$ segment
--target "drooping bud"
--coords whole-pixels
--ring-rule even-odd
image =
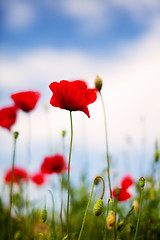
[[[133,205],[133,210],[135,213],[138,209],[139,205],[139,202],[136,198],[133,202],[132,207]]]
[[[141,190],[143,190],[145,183],[145,178],[141,177],[139,180],[139,185],[140,183]]]
[[[94,182],[95,185],[98,185],[100,181],[100,177],[97,177],[100,175],[96,175]]]
[[[45,207],[42,212],[41,217],[43,223],[46,222],[47,218],[47,211]]]
[[[14,133],[14,139],[17,139],[19,135],[19,133],[20,132],[16,131]]]
[[[104,200],[100,199],[95,203],[94,207],[93,211],[94,209],[94,215],[97,216],[98,216],[102,213],[103,209],[103,201]]]
[[[116,221],[116,217],[114,212],[111,210],[108,214],[107,218],[106,219],[106,223],[107,227],[109,230],[112,229]]]
[[[100,92],[102,88],[102,79],[97,75],[95,79],[95,88]]]

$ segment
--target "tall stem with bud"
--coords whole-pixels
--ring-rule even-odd
[[[139,180],[140,188],[141,186],[140,195],[140,205],[138,218],[136,228],[135,237],[134,235],[134,240],[136,240],[138,229],[141,215],[142,201],[143,195],[143,191],[145,183],[145,180],[142,176]]]

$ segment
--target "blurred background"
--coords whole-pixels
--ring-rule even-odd
[[[20,134],[17,142],[16,165],[26,168],[28,153],[28,137],[29,133],[28,118],[30,118],[31,136],[31,153],[30,172],[37,172],[45,156],[57,153],[62,153],[62,130],[66,130],[65,147],[66,160],[68,159],[70,136],[70,125],[69,112],[50,106],[49,102],[52,94],[48,86],[53,81],[81,79],[86,81],[89,87],[94,87],[94,81],[97,74],[103,79],[102,93],[106,108],[108,133],[109,151],[111,158],[111,177],[113,184],[117,185],[119,179],[128,172],[137,180],[141,175],[145,176],[150,173],[155,149],[155,140],[160,141],[160,17],[160,0],[106,0],[40,0],[36,1],[26,0],[1,0],[0,7],[0,102],[0,108],[12,105],[10,95],[19,91],[34,90],[41,92],[41,97],[35,109],[29,115],[19,111],[17,121],[13,128],[14,132],[18,130]],[[106,169],[104,120],[101,102],[99,95],[97,101],[89,106],[90,120],[83,112],[73,112],[73,126],[74,130],[73,147],[71,162],[71,181],[78,183],[84,168],[91,183],[96,174],[100,174]],[[11,166],[13,147],[13,135],[5,129],[0,128],[0,161],[1,183],[5,172]]]

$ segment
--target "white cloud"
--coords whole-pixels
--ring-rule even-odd
[[[7,27],[15,30],[16,29],[22,29],[22,28],[30,26],[32,24],[36,17],[36,13],[33,4],[29,3],[26,1],[19,1],[15,0],[17,1],[10,1],[4,5],[5,7],[5,23]]]
[[[152,23],[155,19],[155,17],[159,16],[160,10],[160,4],[159,0],[140,0],[142,1],[136,0],[110,0],[112,1],[104,0],[80,0],[82,1],[76,0],[62,0],[57,3],[60,10],[78,22],[79,22],[79,26],[77,28],[78,31],[83,32],[90,34],[97,33],[103,29],[107,27],[111,27],[114,20],[117,15],[117,13],[115,17],[115,9],[122,9],[130,14],[133,19],[142,23],[148,24]],[[54,6],[55,8],[55,1]]]

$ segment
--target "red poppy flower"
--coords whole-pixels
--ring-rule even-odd
[[[39,92],[31,91],[24,91],[26,92],[21,92],[14,94],[11,95],[11,97],[13,100],[17,108],[18,108],[26,112],[29,112],[34,109],[40,97],[40,93]]]
[[[56,154],[56,155],[44,158],[44,160],[41,166],[41,169],[42,173],[50,174],[55,173],[59,174],[63,172],[65,170],[66,166],[66,165],[63,155]]]
[[[119,191],[120,189],[119,194],[117,197],[116,190],[117,188],[113,190],[113,194],[114,198],[117,198],[119,202],[120,201],[124,201],[128,200],[131,196],[126,190],[127,189],[120,188]]]
[[[49,86],[49,87],[53,93],[52,97],[51,98],[50,103],[52,106],[57,107],[71,111],[83,111],[89,118],[90,116],[88,108],[88,105],[96,101],[97,97],[97,90],[95,89],[88,89],[87,84],[83,81],[79,80],[71,81],[71,82],[64,80],[63,80],[59,82],[52,82]]]
[[[38,173],[34,174],[32,177],[31,175],[31,179],[35,184],[39,185],[42,185],[45,181],[44,175],[41,173]]]
[[[23,169],[21,168],[15,167],[13,171],[13,182],[18,183],[20,183],[21,180],[27,181],[28,180],[28,176],[27,172]],[[10,183],[11,182],[12,174],[12,169],[9,169],[6,173],[5,177],[5,181],[6,183]]]
[[[1,109],[0,112],[0,126],[8,129],[9,130],[16,121],[17,112],[17,108],[13,106],[9,107],[6,107]]]
[[[126,189],[131,186],[134,182],[132,178],[128,175],[126,176],[122,179],[121,185],[123,189]]]

